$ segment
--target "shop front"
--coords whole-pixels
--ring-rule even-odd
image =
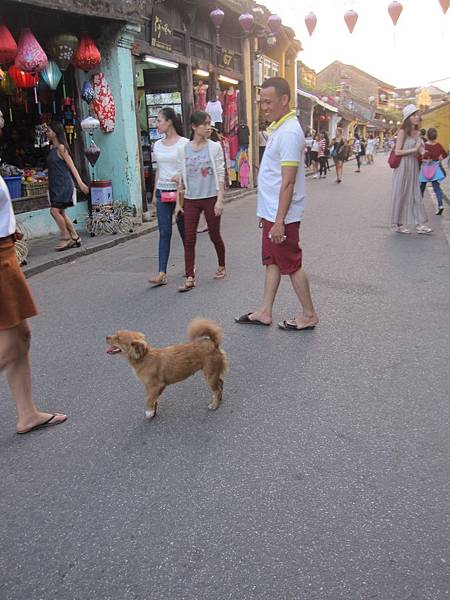
[[[123,143],[125,126],[122,122],[123,95],[118,91],[119,65],[116,61],[123,50],[124,31],[122,23],[94,16],[88,16],[13,2],[3,2],[2,7],[3,23],[18,45],[17,57],[1,55],[3,37],[0,42],[0,55],[3,59],[0,87],[0,108],[6,120],[0,139],[0,172],[5,178],[13,199],[13,205],[19,221],[34,238],[58,231],[50,215],[48,198],[47,157],[49,146],[45,126],[55,120],[63,124],[71,156],[82,179],[87,183],[100,179],[110,183],[114,200],[135,205],[138,213],[140,205],[140,187],[137,192],[133,183],[125,188],[121,184],[133,159],[126,155],[133,142]],[[78,224],[79,229],[83,228],[88,211],[89,199],[78,192],[77,203],[67,212]],[[37,51],[42,63],[37,63],[34,72],[18,68],[20,53],[30,47]],[[91,136],[82,131],[81,122],[88,115],[97,117],[100,128]],[[85,152],[95,139],[100,156],[95,167],[90,167]],[[131,42],[126,52],[130,55]],[[136,172],[136,163],[130,168]]]

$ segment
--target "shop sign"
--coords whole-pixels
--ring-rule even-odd
[[[153,17],[151,39],[151,45],[157,48],[170,52],[172,51],[172,43],[173,33],[172,28],[166,16],[160,13],[154,13]]]
[[[222,49],[222,50],[219,57],[219,62],[220,62],[219,66],[225,69],[231,70],[233,69],[234,59],[234,53],[231,51],[226,49]]]

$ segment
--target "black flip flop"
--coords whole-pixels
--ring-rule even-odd
[[[17,431],[16,433],[21,435],[42,429],[58,425],[64,423],[67,419],[68,417],[61,421],[52,422],[55,418],[56,417],[61,416],[63,415],[56,414],[52,414],[52,416],[46,421],[40,424],[38,424],[24,431]]]
[[[269,326],[272,324],[268,324],[256,319],[251,320],[248,315],[252,314],[251,312],[244,315],[242,315],[238,318],[235,318],[235,322],[239,324],[257,325],[264,326]]]
[[[301,328],[299,328],[286,320],[283,321],[279,323],[278,322],[278,327],[283,330],[288,331],[298,331],[296,332],[307,330],[311,330],[315,328],[315,325],[312,325]]]

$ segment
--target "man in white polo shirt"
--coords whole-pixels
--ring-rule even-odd
[[[262,111],[268,121],[273,122],[269,129],[269,136],[258,177],[258,199],[257,216],[261,219],[262,235],[262,260],[266,270],[263,302],[259,308],[236,319],[236,323],[268,326],[272,324],[272,309],[282,275],[289,275],[295,292],[302,306],[302,311],[293,318],[284,320],[277,325],[282,329],[289,331],[301,331],[314,328],[319,321],[312,302],[308,279],[302,268],[302,253],[299,236],[300,224],[303,218],[305,189],[304,156],[305,138],[294,111],[290,110],[290,89],[287,80],[278,77],[266,80],[262,85],[260,102]]]

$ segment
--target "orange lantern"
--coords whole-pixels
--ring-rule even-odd
[[[9,68],[8,72],[10,76],[13,80],[18,88],[22,88],[23,89],[28,88],[32,88],[37,86],[39,77],[37,74],[29,73],[17,68],[14,64]]]

